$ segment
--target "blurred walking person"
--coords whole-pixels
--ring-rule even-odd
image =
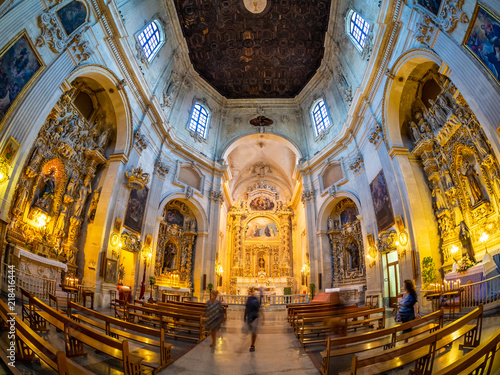
[[[207,302],[205,311],[207,319],[206,327],[207,331],[211,331],[212,342],[210,347],[215,347],[216,335],[223,321],[224,317],[224,311],[221,302],[217,298],[218,293],[215,289],[210,292],[210,298]]]
[[[253,288],[249,288],[249,296],[246,303],[244,318],[244,322],[248,325],[248,329],[251,334],[251,341],[250,352],[255,352],[255,343],[257,335],[258,329],[259,324],[263,317],[259,307],[261,307],[258,298],[254,294]]]

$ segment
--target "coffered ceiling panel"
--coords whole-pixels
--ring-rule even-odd
[[[188,45],[190,58],[195,70],[219,92],[227,98],[288,98],[296,96],[314,74],[320,65],[324,50],[324,40],[328,25],[331,0],[227,0],[217,1],[195,0],[175,0],[177,12],[183,33]]]

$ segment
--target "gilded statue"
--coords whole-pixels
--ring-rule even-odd
[[[66,194],[69,196],[73,196],[73,194],[75,190],[76,184],[77,182],[75,177],[72,177],[69,182],[66,190]]]
[[[79,195],[78,199],[75,204],[74,215],[76,218],[80,217],[87,198],[88,196],[91,192],[90,179],[91,179],[89,175],[88,174],[85,178],[83,185],[80,187],[79,191]]]
[[[446,209],[447,208],[447,204],[446,199],[442,191],[439,187],[437,183],[433,183],[432,197],[435,198],[436,210]]]
[[[100,134],[97,141],[97,145],[100,149],[104,150],[109,140],[111,131],[110,129],[106,129],[105,131]]]
[[[479,202],[485,198],[479,181],[479,177],[476,171],[472,165],[466,160],[464,162],[465,172],[462,173],[462,176],[466,179],[472,198],[472,203],[473,205]]]
[[[421,135],[420,131],[419,131],[418,127],[414,121],[410,121],[409,125],[411,130],[414,141],[415,142],[416,142],[420,139]]]
[[[475,262],[475,256],[474,251],[472,247],[470,231],[464,221],[463,220],[460,224],[459,238],[461,242],[462,246],[462,255],[466,255],[470,256],[468,257]],[[464,251],[465,249],[465,254],[464,253],[463,249]]]
[[[67,207],[68,206],[64,205],[63,206],[61,213],[60,213],[55,225],[55,234],[61,236],[64,234],[65,226],[67,211]]]

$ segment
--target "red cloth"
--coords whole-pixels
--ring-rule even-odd
[[[320,293],[316,294],[314,298],[311,302],[312,303],[328,303],[339,304],[339,293],[337,292],[333,292],[329,293]]]

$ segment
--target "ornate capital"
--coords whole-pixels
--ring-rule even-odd
[[[371,132],[369,136],[369,142],[375,145],[377,145],[379,142],[383,137],[383,133],[381,125],[378,123],[376,123]]]
[[[148,145],[148,142],[146,136],[139,130],[141,129],[137,129],[134,134],[134,146],[138,151],[140,153],[146,149]]]
[[[301,199],[302,199],[302,202],[307,203],[311,202],[315,197],[315,192],[313,188],[312,189],[308,189],[303,191]]]
[[[466,13],[462,9],[463,3],[464,5],[464,0],[444,0],[444,4],[442,5],[441,12],[439,16],[441,19],[440,25],[445,32],[449,33],[453,31],[456,27],[459,21],[462,23],[468,23],[469,19]]]
[[[223,204],[223,202],[224,200],[222,191],[213,189],[211,189],[210,192],[210,200],[214,203]]]
[[[162,160],[160,156],[159,155],[155,162],[154,169],[154,173],[159,177],[163,179],[165,179],[166,175],[169,173],[169,169],[168,165],[164,162]]]
[[[349,166],[349,168],[353,171],[354,175],[356,175],[360,173],[364,168],[364,162],[361,154],[358,151],[358,153],[352,160]]]
[[[433,38],[436,32],[436,28],[434,23],[430,17],[422,13],[421,14],[421,20],[417,24],[417,29],[414,34],[414,38],[419,42],[428,46],[430,46],[432,38]]]

